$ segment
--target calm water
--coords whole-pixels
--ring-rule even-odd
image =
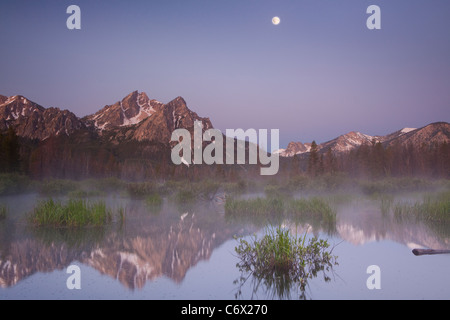
[[[123,206],[126,210],[127,218],[125,224],[115,223],[105,228],[61,229],[29,228],[23,216],[32,210],[39,198],[34,195],[5,197],[0,200],[9,207],[7,219],[0,221],[0,299],[235,299],[240,288],[240,299],[298,299],[300,294],[295,287],[282,291],[276,286],[264,284],[251,277],[239,287],[241,274],[236,267],[237,259],[234,249],[238,242],[232,237],[250,235],[254,233],[261,234],[265,222],[230,218],[226,216],[220,203],[202,203],[190,208],[180,208],[166,203],[160,211],[148,208],[144,201],[125,199],[120,197],[107,199],[107,205],[112,208]],[[283,222],[285,226],[302,233],[308,231],[308,237],[315,235],[328,240],[339,263],[329,275],[332,280],[325,282],[322,273],[309,281],[304,295],[309,299],[450,299],[450,255],[423,256],[417,257],[411,253],[412,248],[424,247],[438,249],[450,249],[450,226],[436,226],[398,221],[391,215],[381,213],[378,202],[360,199],[339,206],[336,225],[325,230],[318,221]],[[79,265],[81,273],[81,290],[69,290],[66,285],[69,275],[66,271],[70,265]],[[367,266],[379,265],[381,289],[369,290],[366,284],[368,277]]]

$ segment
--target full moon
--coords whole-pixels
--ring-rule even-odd
[[[272,18],[272,22],[274,25],[278,25],[280,22],[280,18],[278,17],[274,17]]]

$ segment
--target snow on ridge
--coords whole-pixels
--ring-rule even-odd
[[[96,123],[98,122],[96,120],[95,125],[100,131],[103,131],[105,128],[109,123],[110,122],[106,122],[100,126]]]
[[[405,134],[410,132],[416,130],[416,128],[403,128],[401,131],[401,133]]]
[[[282,153],[286,151],[286,149],[279,149],[274,151],[273,150],[272,154],[278,154]]]
[[[29,102],[29,100],[22,96],[16,95],[14,96],[12,96],[8,97],[6,101],[2,104],[0,104],[1,105],[6,105],[11,103],[15,101],[20,98],[24,104],[28,104]]]
[[[11,96],[13,97],[8,97],[8,99],[2,104],[0,104],[1,105],[7,105],[15,101],[17,97],[18,96]]]
[[[135,116],[131,118],[127,119],[128,125],[132,125],[136,124],[140,122],[152,114],[143,108],[141,108],[138,114]],[[145,114],[143,118],[142,117],[143,114]],[[124,122],[123,126],[126,125]]]
[[[155,111],[155,110],[151,105],[149,100],[147,103],[141,104],[139,102],[139,95],[137,99],[136,98],[136,103],[139,107],[139,112],[136,116],[129,118],[125,115],[125,111],[123,107],[121,102],[120,101],[120,106],[122,111],[123,117],[124,118],[123,123],[121,126],[125,126],[134,125],[139,123],[148,117],[152,115]]]

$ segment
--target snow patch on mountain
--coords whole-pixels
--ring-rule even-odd
[[[401,133],[405,134],[410,132],[416,130],[416,128],[403,128],[401,131]]]

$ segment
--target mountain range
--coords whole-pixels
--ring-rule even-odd
[[[410,145],[418,147],[424,144],[428,145],[435,144],[440,144],[444,142],[450,142],[450,124],[445,122],[433,123],[421,128],[404,128],[384,136],[373,136],[353,131],[326,142],[319,144],[317,147],[318,152],[326,152],[330,150],[334,153],[344,153],[358,148],[363,145],[371,145],[374,143],[381,143],[384,147],[399,145]],[[286,149],[281,149],[274,151],[283,157],[292,157],[310,152],[312,143],[290,142]]]
[[[94,114],[80,118],[70,111],[52,107],[46,108],[20,95],[8,97],[0,95],[0,131],[5,130],[11,125],[15,128],[18,136],[31,139],[44,140],[52,136],[57,136],[63,134],[69,136],[80,129],[90,130],[101,136],[107,134],[111,140],[116,139],[120,140],[127,139],[141,141],[145,140],[166,143],[170,142],[171,132],[179,128],[191,129],[195,120],[202,121],[205,130],[213,127],[209,118],[202,118],[188,108],[186,102],[182,97],[178,97],[166,104],[150,98],[143,92],[134,91],[116,103],[105,106]],[[374,141],[379,142],[386,146],[396,143],[411,143],[415,144],[430,143],[441,143],[450,140],[450,125],[445,122],[437,122],[418,129],[414,128],[404,128],[392,133],[382,136],[373,136],[353,131],[318,145],[318,151],[331,149],[335,153],[350,151],[364,144],[370,144]],[[312,144],[292,141],[286,148],[275,151],[284,157],[288,157],[309,152]]]
[[[177,142],[171,142],[172,131],[181,128],[189,130],[193,134],[194,121],[201,121],[205,130],[214,128],[209,118],[200,116],[189,108],[183,97],[178,97],[167,103],[163,103],[148,97],[146,93],[134,91],[119,101],[102,107],[96,113],[79,118],[71,111],[52,107],[46,108],[20,95],[7,97],[0,94],[0,132],[6,132],[9,127],[13,127],[22,144],[20,148],[22,155],[24,171],[37,172],[40,177],[50,174],[65,177],[70,171],[77,176],[91,176],[94,172],[100,175],[115,175],[135,178],[169,173],[175,176],[187,168],[173,168],[170,159],[170,151]],[[372,145],[379,141],[384,147],[397,146],[408,146],[419,147],[425,145],[430,146],[450,142],[450,124],[446,122],[437,122],[418,128],[404,128],[386,135],[373,136],[353,131],[318,145],[317,149],[319,153],[331,152],[335,154],[345,154],[364,145]],[[286,148],[274,152],[287,159],[297,155],[308,155],[313,144],[292,141]],[[216,169],[208,169],[210,174]],[[254,170],[250,167],[244,170]]]
[[[110,140],[120,141],[124,140],[149,141],[164,143],[170,142],[171,134],[175,129],[182,128],[191,129],[195,120],[202,121],[204,129],[213,128],[209,118],[202,118],[188,108],[183,98],[178,97],[166,104],[150,98],[146,94],[134,91],[121,100],[111,105],[107,105],[94,114],[79,118],[73,113],[67,110],[62,110],[58,108],[46,108],[20,95],[10,97],[0,96],[0,131],[5,130],[12,125],[15,129],[18,136],[30,139],[45,140],[52,136],[64,135],[69,136],[80,130],[90,131],[100,136],[107,135]]]

